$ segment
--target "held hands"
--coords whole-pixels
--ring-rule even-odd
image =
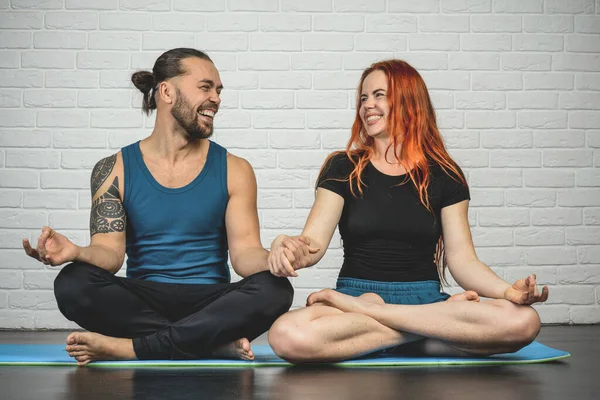
[[[279,235],[272,243],[268,258],[268,264],[272,274],[279,277],[298,277],[295,271],[310,265],[312,260],[312,255],[318,252],[319,248],[310,247],[310,239],[304,236],[300,236],[292,237],[284,235]]]
[[[57,266],[74,260],[77,255],[77,246],[71,242],[63,235],[48,227],[44,227],[41,234],[38,239],[37,248],[32,248],[28,239],[23,239],[23,246],[27,255],[40,261],[46,265]]]
[[[530,305],[537,302],[545,302],[548,297],[548,287],[544,285],[541,295],[538,291],[535,274],[534,274],[517,281],[504,292],[504,299],[508,300],[516,304],[525,305]]]

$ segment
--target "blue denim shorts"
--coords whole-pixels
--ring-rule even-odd
[[[419,305],[440,302],[447,300],[450,295],[441,291],[441,287],[439,281],[399,282],[384,282],[350,278],[338,278],[335,290],[344,294],[356,297],[366,293],[374,293],[378,295],[388,304]]]

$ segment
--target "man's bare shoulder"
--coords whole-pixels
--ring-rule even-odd
[[[237,156],[228,152],[227,155],[227,166],[229,171],[236,174],[245,175],[247,178],[249,175],[253,175],[253,169],[250,163],[245,159],[239,156]]]
[[[227,168],[228,170],[227,177],[229,192],[231,194],[238,190],[256,190],[256,180],[252,165],[245,159],[227,152]]]
[[[109,180],[109,177],[122,177],[124,172],[123,161],[121,151],[120,151],[98,161],[95,165],[92,171],[90,181],[90,186],[92,194],[97,193],[100,188]]]

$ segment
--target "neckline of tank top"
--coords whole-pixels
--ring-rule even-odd
[[[172,194],[185,192],[196,186],[207,174],[212,164],[212,159],[214,156],[214,146],[212,141],[208,140],[209,144],[205,165],[195,178],[187,184],[178,188],[169,188],[159,183],[154,177],[148,168],[144,161],[140,147],[140,141],[136,142],[134,147],[135,151],[136,159],[144,175],[150,184],[160,191]]]

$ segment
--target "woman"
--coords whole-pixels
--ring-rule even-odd
[[[331,154],[324,164],[317,183],[316,198],[301,237],[279,236],[274,240],[269,257],[270,270],[277,276],[297,276],[296,270],[316,264],[323,257],[338,223],[344,246],[344,261],[335,290],[327,289],[309,295],[306,308],[292,311],[280,317],[271,328],[268,340],[277,355],[294,363],[339,361],[411,342],[427,354],[487,355],[515,351],[535,340],[540,328],[539,314],[529,305],[547,299],[548,287],[539,294],[534,274],[509,285],[476,257],[467,217],[469,193],[464,174],[446,151],[436,124],[435,113],[424,81],[414,68],[399,59],[375,63],[364,72],[360,80],[356,116],[346,151]],[[446,266],[465,292],[452,297],[440,291],[440,277],[445,281]],[[479,295],[492,300],[479,302]]]

